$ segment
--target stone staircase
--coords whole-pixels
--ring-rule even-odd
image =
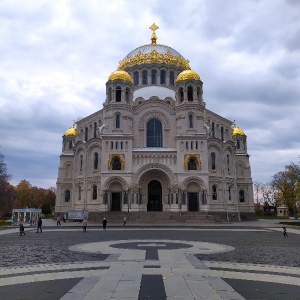
[[[178,224],[182,223],[191,224],[197,224],[215,222],[214,216],[208,214],[204,212],[185,212],[180,215],[179,213],[162,211],[164,212],[155,211],[143,212],[133,212],[129,214],[126,212],[117,212],[107,211],[109,212],[89,213],[89,220],[92,221],[101,223],[104,217],[107,219],[108,223],[114,224],[118,224],[123,225],[123,219],[125,215],[128,223],[129,224]]]

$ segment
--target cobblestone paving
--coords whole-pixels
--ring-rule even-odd
[[[299,253],[300,245],[300,235],[290,233],[288,238],[283,238],[282,232],[262,231],[242,231],[228,230],[212,231],[199,229],[190,231],[187,227],[183,230],[153,230],[150,228],[146,230],[129,230],[121,228],[110,230],[104,231],[100,230],[88,230],[85,234],[81,231],[68,230],[48,231],[46,230],[42,233],[35,233],[35,231],[26,231],[26,235],[21,237],[17,233],[0,236],[0,267],[6,267],[33,264],[104,260],[108,255],[100,254],[79,253],[67,250],[69,246],[89,242],[108,241],[124,239],[171,239],[193,241],[200,241],[224,244],[235,247],[234,251],[222,253],[196,256],[202,260],[213,260],[217,261],[265,264],[300,267],[300,257]]]

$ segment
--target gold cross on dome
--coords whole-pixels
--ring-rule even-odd
[[[157,39],[155,31],[160,28],[154,23],[148,28],[152,30],[152,34],[151,38],[152,44],[156,44],[156,41]]]
[[[156,30],[159,29],[159,25],[158,27],[154,22],[149,28],[150,29],[153,31],[154,34]]]

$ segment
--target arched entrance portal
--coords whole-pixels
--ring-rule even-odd
[[[148,196],[147,211],[162,211],[162,187],[160,182],[156,180],[152,180],[148,185]]]

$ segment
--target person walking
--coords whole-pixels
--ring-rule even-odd
[[[65,224],[66,220],[66,213],[64,213],[63,217],[63,221]]]
[[[123,226],[125,227],[127,219],[126,220],[126,216],[124,216],[123,221]]]
[[[84,218],[83,223],[83,231],[86,232],[87,226],[87,222],[88,224],[87,219],[88,218]]]
[[[285,226],[284,228],[283,226],[283,235],[284,237],[288,237],[287,231]]]
[[[103,231],[104,229],[106,232],[107,221],[104,217],[102,223],[103,227]]]
[[[19,225],[20,236],[25,235],[25,231],[24,226],[22,222],[20,222]]]
[[[59,214],[58,213],[57,220],[57,226],[60,225],[61,225],[61,218]]]
[[[41,234],[42,232],[42,220],[40,216],[39,219],[37,223],[38,226],[37,229],[36,233],[38,233],[40,229]]]

